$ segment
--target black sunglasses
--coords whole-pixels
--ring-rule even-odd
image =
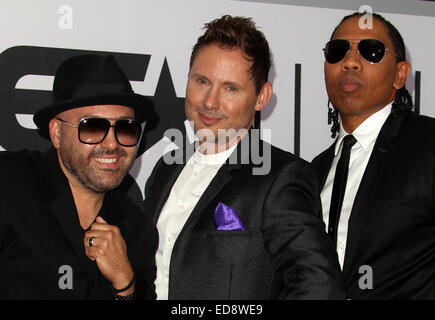
[[[99,144],[105,139],[111,127],[114,127],[115,137],[119,145],[129,147],[135,146],[138,142],[140,138],[142,130],[141,126],[137,121],[126,119],[120,119],[116,120],[114,125],[111,125],[110,119],[90,117],[81,119],[77,126],[60,118],[55,118],[58,120],[75,128],[78,128],[78,135],[79,141],[85,144]]]
[[[380,63],[383,59],[387,51],[389,50],[382,41],[375,39],[336,39],[328,42],[323,50],[325,58],[328,63],[334,64],[342,60],[348,53],[351,47],[351,44],[358,41],[357,47],[359,53],[364,59],[373,64],[376,63]],[[354,40],[356,41],[349,41]]]

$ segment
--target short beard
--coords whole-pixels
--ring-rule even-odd
[[[135,157],[128,163],[127,163],[116,170],[107,170],[102,173],[92,168],[90,164],[92,158],[104,155],[116,155],[120,157],[123,156],[127,159],[127,153],[122,149],[118,147],[113,150],[98,148],[85,157],[81,156],[80,152],[76,152],[61,142],[59,148],[59,154],[64,167],[86,188],[96,193],[105,193],[117,187],[121,182],[132,166]]]

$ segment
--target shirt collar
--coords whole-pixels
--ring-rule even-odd
[[[237,144],[224,151],[218,153],[212,154],[204,154],[199,151],[199,149],[195,150],[195,152],[192,158],[194,164],[213,165],[221,165],[226,162],[226,161],[232,153],[236,148],[238,144]]]
[[[354,130],[352,134],[355,138],[357,140],[357,144],[362,147],[365,152],[376,140],[383,125],[390,114],[392,109],[392,102],[373,114],[365,120]],[[335,157],[341,149],[342,142],[345,136],[349,134],[344,129],[340,122],[340,127],[339,136],[336,143],[335,148]]]

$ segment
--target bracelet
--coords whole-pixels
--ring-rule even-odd
[[[135,291],[131,294],[124,296],[119,295],[112,290],[112,294],[111,296],[112,300],[135,300],[136,297],[135,292]]]
[[[116,294],[126,291],[132,286],[135,281],[135,274],[134,274],[131,280],[127,285],[127,286],[123,288],[118,290],[119,289],[116,289],[112,286],[111,285],[112,289],[112,293]]]

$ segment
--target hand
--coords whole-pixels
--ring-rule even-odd
[[[115,289],[121,289],[128,285],[133,277],[133,270],[128,259],[126,244],[118,227],[108,224],[102,217],[97,217],[96,222],[93,223],[89,231],[86,232],[84,237],[85,251],[87,256],[92,260],[96,262],[97,266],[104,277],[110,281]],[[92,247],[90,246],[89,241],[92,236],[93,239]],[[128,290],[129,292],[133,290]]]

